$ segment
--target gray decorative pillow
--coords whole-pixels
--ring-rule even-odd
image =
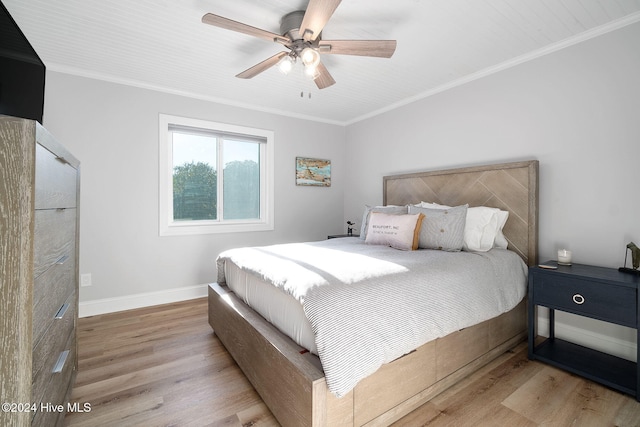
[[[369,216],[371,212],[379,212],[389,214],[396,214],[396,215],[408,213],[408,208],[405,204],[405,206],[388,205],[388,206],[373,206],[366,205],[365,208],[361,224],[360,239],[366,240],[366,237],[368,228]]]
[[[464,234],[468,204],[445,209],[430,209],[409,205],[409,213],[414,214],[421,213],[425,215],[420,231],[419,242],[419,248],[424,249],[435,249],[447,251],[460,251],[464,243]]]

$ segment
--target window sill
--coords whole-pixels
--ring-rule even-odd
[[[274,228],[273,224],[262,222],[260,223],[234,223],[224,224],[194,225],[189,224],[181,225],[174,225],[161,227],[159,231],[159,236],[172,236],[187,235],[210,234],[246,232],[267,231],[272,231]]]

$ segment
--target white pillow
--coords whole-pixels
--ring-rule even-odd
[[[418,248],[420,229],[424,214],[407,214],[401,215],[376,212],[371,212],[369,216],[369,221],[367,233],[365,241],[368,244],[384,245],[403,250],[415,250]]]
[[[508,211],[499,210],[496,214],[498,218],[498,228],[495,239],[494,246],[503,249],[507,249],[508,245],[508,242],[502,231],[507,221],[509,215]]]
[[[475,207],[469,209],[465,231],[465,250],[472,251],[486,252],[496,246],[496,239],[501,229],[504,225],[509,212],[501,211],[505,214],[501,214],[499,209],[486,207]],[[506,240],[503,235],[499,243],[506,250]]]
[[[414,206],[419,207],[433,209],[448,209],[451,207],[450,206],[438,204],[436,203],[422,202],[419,204]]]
[[[508,244],[502,230],[508,218],[509,212],[494,208],[482,206],[480,207],[472,207],[467,209],[467,215],[465,227],[465,235],[463,249],[469,251],[485,252],[495,247],[506,249]],[[435,209],[445,209],[449,206],[432,203],[421,202],[420,206]]]

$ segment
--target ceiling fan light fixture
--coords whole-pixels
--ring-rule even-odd
[[[295,63],[295,58],[289,55],[288,55],[284,57],[279,61],[278,66],[279,71],[286,75],[292,70]]]
[[[314,68],[316,68],[320,61],[320,53],[315,49],[309,47],[305,47],[301,52],[300,57],[303,63],[306,67],[311,66]]]
[[[319,76],[318,66],[309,65],[305,65],[304,68],[304,74],[308,77],[313,80]]]

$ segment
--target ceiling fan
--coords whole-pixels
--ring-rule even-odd
[[[289,13],[282,18],[280,27],[281,35],[209,13],[205,14],[202,19],[204,23],[282,44],[290,51],[281,52],[236,75],[239,78],[249,79],[277,64],[285,74],[290,70],[299,58],[303,64],[306,74],[312,78],[320,90],[333,85],[335,81],[327,69],[320,61],[320,54],[339,54],[389,58],[394,54],[396,47],[396,40],[322,40],[321,32],[342,0],[310,0],[306,11],[297,11]]]

